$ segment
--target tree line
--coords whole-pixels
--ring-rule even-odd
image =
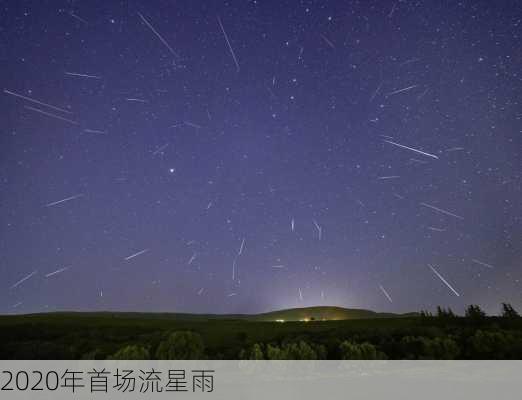
[[[463,316],[458,316],[449,308],[437,307],[435,314],[425,311],[420,312],[420,328],[411,332],[405,331],[383,330],[376,332],[370,329],[361,331],[348,337],[330,337],[326,339],[319,337],[288,337],[267,342],[248,343],[248,337],[240,335],[241,346],[235,354],[235,359],[256,360],[313,360],[332,359],[355,360],[407,359],[522,359],[522,327],[520,314],[509,304],[503,302],[500,317],[490,317],[477,305],[468,305]],[[153,352],[147,345],[131,344],[125,346],[107,358],[112,359],[219,359],[221,355],[214,352],[207,352],[202,336],[193,331],[178,331],[169,333]],[[515,326],[511,326],[510,322],[516,322]],[[94,355],[89,353],[86,358]]]

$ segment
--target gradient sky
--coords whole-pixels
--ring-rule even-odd
[[[330,305],[400,312],[445,305],[461,311],[466,304],[476,303],[495,314],[502,301],[522,308],[521,69],[522,4],[518,1],[299,1],[89,0],[79,1],[7,0],[2,3],[0,61],[2,65],[0,103],[0,313],[43,312],[57,310],[111,310],[232,313],[259,312],[288,307]]]

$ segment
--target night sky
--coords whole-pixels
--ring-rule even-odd
[[[248,1],[142,0],[116,1],[4,0],[0,25],[1,92],[0,97],[0,313],[21,313],[66,310],[102,310],[237,313],[252,313],[284,308],[323,305],[401,312],[448,306],[461,313],[466,304],[478,304],[491,313],[498,313],[502,301],[522,308],[521,59],[522,4],[518,1]]]

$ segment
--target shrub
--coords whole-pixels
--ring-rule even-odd
[[[518,312],[508,303],[502,303],[502,311],[501,316],[504,318],[517,318],[520,316]]]
[[[453,311],[449,307],[446,309],[439,306],[437,306],[437,316],[440,318],[451,318],[455,317],[455,315]]]
[[[509,358],[509,351],[515,344],[511,335],[501,331],[488,331],[478,330],[470,339],[470,347],[472,358],[489,359],[498,359]]]
[[[298,343],[289,343],[282,347],[282,351],[284,355],[284,359],[293,360],[314,360],[318,358],[315,350],[307,343],[303,341],[299,341]]]
[[[477,305],[469,305],[466,309],[465,313],[465,317],[474,320],[483,320],[486,316],[485,312]]]
[[[362,343],[360,344],[349,341],[343,341],[339,347],[340,349],[341,359],[348,360],[373,360],[382,359],[386,358],[384,353],[378,352],[375,346],[367,342]]]
[[[264,359],[264,355],[262,347],[263,346],[257,343],[247,350],[243,349],[240,353],[239,358],[245,360],[262,360]]]
[[[426,357],[430,359],[449,360],[456,359],[460,353],[460,349],[456,341],[449,337],[437,337],[433,339],[427,339]]]
[[[192,360],[204,358],[204,344],[200,335],[196,333],[188,331],[179,331],[170,334],[167,339],[160,343],[156,351],[156,359],[165,360]]]
[[[142,346],[134,345],[129,345],[124,347],[119,350],[113,355],[109,357],[109,359],[116,360],[145,360],[150,359],[150,355],[148,350]]]
[[[450,337],[440,337],[430,338],[422,336],[406,336],[402,338],[400,343],[403,357],[407,359],[444,359],[442,360],[456,359],[460,353],[460,349],[457,342]]]

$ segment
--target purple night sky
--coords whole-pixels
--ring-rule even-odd
[[[495,314],[503,301],[522,308],[521,61],[522,4],[518,1],[306,1],[86,0],[82,1],[7,0],[2,3],[0,60],[2,67],[0,158],[0,313],[22,313],[67,310],[105,310],[222,313],[250,313],[282,308],[327,305],[400,312],[449,306],[460,312],[472,302]]]

